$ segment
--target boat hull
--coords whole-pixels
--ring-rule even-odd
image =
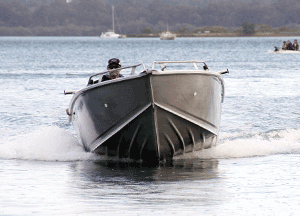
[[[175,40],[175,37],[160,37],[160,40]]]
[[[300,51],[299,50],[295,51],[297,50],[280,50],[276,51],[275,49],[274,53],[283,54],[300,54]]]
[[[105,33],[103,35],[103,32],[100,36],[101,39],[117,39],[121,38],[121,35],[117,34],[113,32],[109,32]]]
[[[155,161],[172,159],[174,156],[209,148],[216,144],[219,131],[221,112],[221,105],[224,94],[224,88],[223,81],[220,75],[208,73],[152,73],[123,78],[90,86],[76,93],[72,99],[70,105],[71,120],[86,150],[100,154],[114,157],[155,162]]]

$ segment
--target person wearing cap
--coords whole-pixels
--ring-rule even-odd
[[[297,39],[295,39],[293,45],[294,50],[297,51],[299,50],[299,45],[297,41]]]
[[[101,82],[114,79],[122,77],[125,77],[119,72],[122,70],[113,70],[119,68],[121,68],[122,67],[119,59],[115,58],[113,58],[108,61],[107,70],[109,70],[109,73],[103,75],[101,81]]]
[[[286,50],[287,49],[286,42],[287,41],[283,41],[282,50]]]

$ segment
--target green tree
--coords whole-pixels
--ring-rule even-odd
[[[14,1],[10,2],[2,1],[0,3],[0,26],[14,27],[23,26],[29,26],[31,21],[31,16],[30,12],[27,7],[18,2]]]
[[[144,34],[152,34],[153,32],[153,30],[151,28],[147,27],[143,29],[141,33]]]
[[[188,33],[188,29],[185,27],[178,29],[177,32],[179,34],[184,34]]]
[[[245,22],[242,24],[242,32],[247,35],[251,35],[255,33],[255,25],[251,23]]]
[[[272,30],[272,27],[269,25],[260,24],[256,26],[257,30],[260,32],[272,32],[273,28]]]

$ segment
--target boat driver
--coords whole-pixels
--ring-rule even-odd
[[[121,73],[120,75],[121,70],[112,70],[115,69],[120,68],[122,67],[119,59],[115,58],[113,58],[108,61],[107,70],[109,70],[110,72],[106,74],[103,75],[101,81],[101,82],[114,79],[122,77],[124,77]],[[110,71],[111,69],[112,71]]]

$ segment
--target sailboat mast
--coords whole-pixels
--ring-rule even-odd
[[[113,32],[115,32],[114,23],[114,6],[112,6],[112,22],[113,26],[112,24],[113,28]]]

